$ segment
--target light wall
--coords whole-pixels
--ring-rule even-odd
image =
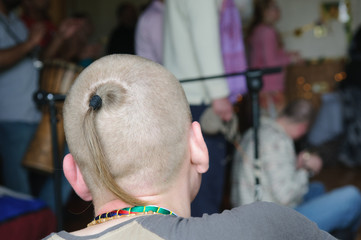
[[[348,42],[343,25],[337,21],[332,21],[327,24],[328,33],[325,37],[319,38],[315,38],[312,31],[306,32],[300,37],[296,37],[290,34],[294,29],[314,21],[320,17],[320,6],[321,2],[334,2],[338,0],[277,0],[280,6],[282,13],[282,17],[278,24],[278,28],[283,35],[284,42],[287,49],[299,51],[303,57],[308,59],[323,58],[336,58],[345,57],[348,46]],[[149,2],[149,0],[84,0],[67,0],[67,15],[77,11],[84,11],[89,13],[93,18],[96,30],[95,35],[95,40],[100,40],[106,43],[107,37],[115,25],[115,10],[120,3],[128,1],[140,6]],[[353,15],[352,28],[354,29],[361,24],[361,0],[351,0],[351,10]],[[246,7],[249,0],[242,0]]]
[[[286,49],[299,51],[303,57],[307,59],[328,58],[339,58],[346,57],[349,43],[348,40],[344,25],[336,20],[332,20],[326,24],[327,34],[320,38],[315,37],[313,31],[308,31],[299,37],[297,37],[292,34],[293,30],[302,26],[313,22],[320,18],[321,12],[321,8],[320,6],[322,2],[338,2],[334,0],[277,0],[281,8],[282,16],[278,24],[278,28],[282,34]],[[361,16],[360,12],[361,8],[361,0],[351,0],[352,24],[352,29],[355,30],[361,23]]]

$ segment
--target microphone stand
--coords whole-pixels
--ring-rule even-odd
[[[247,84],[247,88],[251,94],[252,104],[252,114],[253,128],[254,150],[254,159],[253,164],[255,180],[255,200],[259,202],[262,198],[261,195],[261,184],[260,180],[261,172],[261,164],[259,158],[259,141],[258,137],[259,123],[260,110],[259,109],[259,92],[263,86],[263,80],[262,82],[263,73],[260,69],[246,73]]]
[[[43,105],[47,104],[49,107],[50,117],[51,131],[52,149],[52,153],[54,169],[53,177],[54,181],[55,210],[55,212],[57,219],[57,230],[61,231],[63,227],[62,198],[62,188],[61,183],[62,181],[61,162],[59,158],[58,135],[57,130],[57,119],[56,114],[57,116],[56,102],[59,101],[63,102],[65,99],[65,95],[55,94],[50,93],[43,91],[37,91],[34,95],[34,99],[39,105]]]
[[[261,198],[261,183],[260,179],[261,173],[261,164],[259,160],[259,141],[258,137],[259,123],[259,93],[263,86],[263,75],[274,74],[282,71],[282,67],[273,67],[275,68],[251,69],[246,71],[226,74],[210,76],[197,78],[187,79],[180,80],[181,83],[185,83],[190,82],[207,80],[219,78],[223,78],[242,75],[246,76],[247,87],[251,95],[252,101],[252,109],[254,149],[254,159],[255,159],[253,163],[255,179],[255,200],[260,202]]]

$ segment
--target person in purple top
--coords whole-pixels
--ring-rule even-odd
[[[276,22],[280,19],[280,10],[275,0],[255,0],[253,19],[249,27],[247,39],[249,55],[249,64],[251,68],[284,67],[291,63],[296,63],[302,61],[298,52],[287,52],[284,48],[282,41],[278,32],[275,27]],[[261,94],[261,108],[266,110],[267,115],[273,118],[277,117],[278,113],[284,106],[284,101],[285,73],[283,72],[263,77],[263,88]]]
[[[141,56],[161,64],[163,63],[163,21],[164,5],[163,0],[153,0],[151,3],[141,15],[139,19],[136,27],[135,38],[135,50],[137,55]]]

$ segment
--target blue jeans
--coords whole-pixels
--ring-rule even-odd
[[[346,186],[326,193],[325,189],[322,183],[315,182],[310,184],[309,192],[305,195],[305,201],[294,209],[316,223],[320,229],[329,232],[337,230],[349,229],[353,232],[356,233],[360,225],[361,207],[361,195],[359,190],[353,186]]]
[[[202,175],[202,181],[201,186],[199,192],[197,196],[194,200],[191,205],[191,215],[194,217],[200,217],[205,213],[210,214],[215,213],[219,213],[223,197],[224,182],[225,176],[225,169],[226,163],[225,159],[226,155],[226,141],[223,135],[220,134],[216,135],[203,135],[208,149],[209,155],[209,169],[206,173]],[[203,112],[208,106],[204,105],[197,106],[191,105],[191,109],[193,121],[199,121],[200,117]]]
[[[54,178],[49,176],[46,180],[45,178],[44,184],[42,187],[38,197],[40,199],[41,199],[48,204],[47,205],[55,212],[56,208],[55,202],[54,183]],[[64,206],[67,202],[72,191],[71,185],[69,183],[65,177],[63,172],[61,168],[55,171],[62,171],[61,184],[61,201]]]
[[[49,207],[55,212],[56,208],[55,201],[55,189],[54,182],[55,184],[54,175],[45,176],[43,175],[39,175],[37,180],[39,186],[38,187],[36,195],[39,199],[41,199],[46,202]],[[71,185],[69,183],[65,177],[64,173],[62,168],[60,169],[56,169],[53,171],[56,171],[61,174],[61,199],[62,205],[66,204],[72,191]],[[65,154],[58,159],[62,162],[64,156],[69,153],[68,147],[65,143],[64,153]]]
[[[6,187],[15,191],[31,195],[31,187],[28,170],[22,166],[22,160],[27,151],[27,149],[37,129],[38,125],[37,123],[9,122],[0,122],[0,152],[2,160],[2,174],[5,187]],[[51,176],[43,177],[43,180],[39,196],[35,196],[45,201],[52,210],[55,210],[54,189],[53,183],[54,181]],[[65,178],[63,173],[62,180],[62,198],[64,204],[71,193],[71,187]],[[60,168],[56,171],[62,171]]]
[[[26,194],[31,194],[31,191],[28,176],[28,171],[22,165],[22,160],[33,137],[37,129],[38,123],[10,122],[0,122],[0,152],[2,160],[2,174],[5,187],[13,190],[19,192]]]

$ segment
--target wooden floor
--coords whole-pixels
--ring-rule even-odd
[[[361,191],[361,168],[350,168],[339,166],[335,166],[333,167],[328,167],[325,169],[317,176],[313,179],[323,182],[326,186],[328,190],[330,190],[343,186],[350,184],[354,185],[360,189]]]

